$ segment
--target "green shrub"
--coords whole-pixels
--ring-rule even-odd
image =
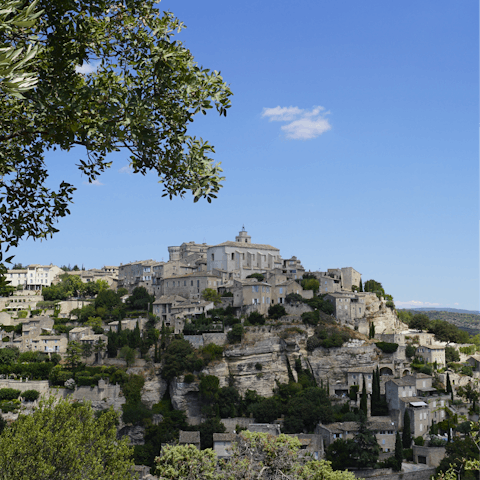
[[[382,342],[376,342],[376,346],[380,349],[385,353],[390,354],[396,352],[398,348],[398,344],[396,343]]]
[[[186,374],[184,377],[184,383],[190,384],[190,383],[194,382],[195,378],[196,377],[192,374]]]
[[[280,304],[277,304],[270,306],[268,310],[268,316],[273,319],[278,319],[286,315],[286,311],[284,306]]]
[[[139,424],[144,424],[145,419],[151,419],[153,415],[152,409],[150,410],[143,404],[140,402],[135,404],[129,404],[127,403],[122,406],[123,413],[122,416],[124,423]]]
[[[20,390],[13,389],[9,388],[2,388],[4,389],[0,389],[0,401],[7,400],[12,400],[17,399],[20,395]]]
[[[241,342],[244,332],[244,328],[242,324],[237,324],[233,325],[232,330],[228,332],[227,337],[228,342],[231,343],[236,343]]]
[[[218,359],[222,357],[224,348],[221,346],[217,345],[213,343],[210,343],[202,348],[201,350],[201,354],[205,362],[205,364],[207,364],[211,361],[217,360]]]
[[[408,461],[413,461],[413,449],[411,448],[407,449],[403,449],[403,458]]]
[[[417,436],[414,440],[415,445],[419,446],[423,446],[425,441],[423,437],[421,436]]]
[[[410,358],[414,357],[416,350],[416,349],[412,344],[411,346],[410,344],[406,346],[405,353],[408,358]]]
[[[28,314],[28,311],[26,310],[22,310],[18,312],[17,313],[17,318],[22,319],[27,318]]]
[[[221,297],[232,297],[235,295],[231,292],[226,292],[222,293]]]
[[[462,375],[466,375],[472,377],[473,375],[473,371],[471,366],[470,366],[465,365],[461,367],[460,372]]]
[[[27,390],[22,393],[21,396],[25,401],[34,401],[38,399],[40,394],[39,393],[38,391],[31,389],[33,390]]]
[[[252,325],[263,325],[265,324],[265,320],[264,316],[257,311],[253,311],[247,318],[248,322]]]
[[[303,322],[308,325],[317,326],[319,322],[319,312],[320,311],[316,310],[312,312],[306,312],[302,313],[301,317]]]
[[[10,341],[10,337],[8,336],[6,336],[2,338],[3,343],[4,342],[8,342]]]
[[[262,370],[262,366],[261,364],[257,362],[255,365],[256,370],[260,371]]]

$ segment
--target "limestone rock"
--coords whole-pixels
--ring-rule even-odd
[[[152,408],[153,405],[159,402],[163,397],[167,389],[167,382],[159,376],[155,376],[157,377],[150,381],[145,381],[144,388],[143,386],[141,397],[142,402],[149,408]]]
[[[130,440],[130,445],[144,445],[145,441],[144,439],[145,429],[143,426],[135,426],[127,425],[117,431],[117,438],[120,439],[125,436],[128,436]]]

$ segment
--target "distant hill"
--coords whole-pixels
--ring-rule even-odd
[[[441,311],[459,313],[472,314],[476,315],[480,315],[480,311],[472,311],[460,309],[450,308],[438,308],[424,307],[422,308],[416,308],[404,309],[406,310],[427,311]]]
[[[434,309],[416,308],[414,309],[400,309],[411,311],[412,313],[416,313],[420,312],[427,315],[430,320],[443,320],[453,324],[459,328],[466,331],[471,335],[475,335],[480,333],[480,316],[478,312],[455,309]]]

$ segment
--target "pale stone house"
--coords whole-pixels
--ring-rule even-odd
[[[432,339],[430,339],[429,343],[421,343],[419,347],[417,347],[416,352],[416,356],[423,358],[426,362],[434,364],[436,362],[439,367],[446,366],[445,353],[445,345],[440,343],[434,343]]]
[[[358,319],[364,318],[366,313],[366,297],[375,294],[365,293],[356,293],[344,291],[340,292],[326,294],[325,299],[331,302],[334,308],[334,315],[341,324],[350,324]]]
[[[62,269],[52,264],[47,265],[32,264],[21,270],[8,270],[7,275],[7,279],[13,287],[21,286],[26,290],[41,290],[43,287],[51,285],[55,277],[59,274],[64,273]]]
[[[144,327],[148,320],[149,319],[143,318],[138,318],[134,319],[125,319],[121,320],[121,330],[132,330],[137,326],[137,322],[141,331]],[[109,322],[107,326],[107,330],[110,330],[114,332],[118,332],[119,320],[115,321]]]
[[[5,310],[12,313],[17,312],[23,310],[35,310],[38,302],[43,301],[43,296],[40,295],[40,291],[22,290],[24,291],[19,291],[13,292],[13,295],[8,297],[0,297],[0,310]]]
[[[178,295],[165,295],[156,299],[153,305],[153,312],[161,321],[164,325],[170,328],[173,328],[175,334],[182,333],[186,319],[195,317],[207,314],[207,312],[215,307],[213,302],[201,300],[193,300],[187,299]]]
[[[153,293],[152,283],[153,285],[153,268],[160,262],[150,259],[151,260],[138,261],[120,265],[118,269],[118,288],[122,287],[127,289],[131,293],[134,288],[142,286],[146,288],[151,293]]]
[[[221,285],[223,279],[219,276],[213,275],[209,272],[199,272],[195,273],[192,273],[168,277],[161,279],[159,287],[160,295],[164,295],[168,296],[177,295],[187,298],[196,299],[200,299],[204,290],[208,288],[215,290]]]
[[[372,417],[367,423],[367,428],[373,432],[382,451],[385,452],[393,452],[395,449],[395,444],[397,428],[395,424],[390,417]],[[356,422],[337,422],[327,425],[319,424],[316,428],[315,432],[322,437],[325,448],[336,440],[341,439],[346,440],[353,439],[359,430],[360,423]]]

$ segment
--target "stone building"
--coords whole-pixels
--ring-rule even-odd
[[[131,294],[134,288],[142,286],[146,288],[151,293],[153,293],[152,283],[153,285],[153,267],[160,262],[151,259],[148,260],[132,262],[125,264],[120,264],[118,271],[118,287],[126,288]]]
[[[366,314],[366,297],[373,295],[375,295],[370,293],[357,293],[345,291],[326,294],[325,299],[331,302],[334,308],[334,315],[341,324],[351,324],[358,319],[364,318]]]
[[[382,451],[385,452],[394,452],[397,428],[395,424],[390,417],[372,417],[367,423],[367,428],[373,432]],[[316,427],[315,432],[322,437],[325,448],[338,439],[346,440],[353,439],[359,430],[360,424],[357,422],[338,422],[326,425],[320,424]]]
[[[441,421],[445,418],[445,408],[448,402],[448,396],[436,393],[436,389],[432,388],[432,377],[422,374],[416,374],[416,376],[408,375],[400,379],[396,379],[388,380],[385,384],[386,399],[388,404],[390,413],[399,426],[404,427],[403,422],[405,411],[408,410],[411,424],[411,431],[413,436],[425,436],[433,422],[437,423]]]
[[[155,292],[156,294],[169,296],[174,295],[178,295],[185,298],[196,299],[200,299],[204,290],[208,288],[216,290],[221,285],[222,281],[221,277],[214,275],[209,272],[198,272],[172,276],[161,279],[158,288]]]
[[[153,312],[161,321],[166,326],[174,329],[174,333],[177,334],[182,333],[185,323],[187,319],[197,317],[200,315],[204,315],[210,310],[214,308],[214,304],[215,303],[203,300],[195,300],[187,299],[178,295],[165,295],[156,299],[153,305]]]
[[[220,269],[228,272],[232,271],[245,269],[248,273],[244,276],[240,278],[244,278],[255,271],[260,271],[271,270],[277,268],[283,270],[283,261],[281,258],[279,249],[265,244],[255,244],[251,243],[251,238],[243,228],[236,237],[234,241],[227,241],[220,244],[209,247],[207,251],[207,270]]]
[[[445,344],[438,343],[434,343],[431,338],[428,343],[422,344],[416,349],[416,356],[423,358],[426,362],[434,364],[435,362],[439,367],[446,366],[445,353]]]
[[[46,286],[50,286],[55,278],[59,274],[64,273],[62,269],[52,264],[48,265],[30,264],[25,269],[17,270],[8,270],[6,278],[13,287],[21,286],[26,290],[40,290]]]

